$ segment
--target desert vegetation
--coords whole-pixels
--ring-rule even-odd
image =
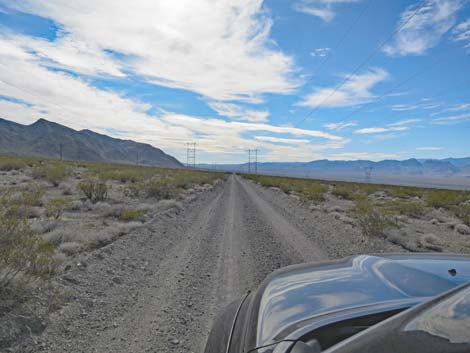
[[[37,158],[27,158],[0,156],[0,299],[10,293],[26,293],[25,289],[49,280],[64,261],[76,254],[104,246],[133,230],[144,225],[163,211],[180,208],[183,200],[192,198],[200,191],[210,189],[224,174],[185,170],[176,170],[139,166],[50,160]]]
[[[366,237],[366,239],[382,238],[399,245],[408,251],[439,251],[470,252],[470,191],[438,189],[346,182],[336,182],[320,180],[254,175],[243,175],[263,186],[281,190],[309,206],[313,212],[323,212],[342,222],[350,225]]]

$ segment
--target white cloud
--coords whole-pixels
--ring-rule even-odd
[[[457,111],[466,111],[466,110],[470,111],[470,103],[464,103],[460,104],[457,104],[445,110],[448,111],[454,112]]]
[[[401,18],[397,26],[401,29],[395,37],[392,44],[385,46],[384,50],[387,54],[404,56],[409,55],[422,55],[429,49],[438,45],[443,35],[450,30],[455,23],[457,13],[465,2],[461,0],[426,0],[424,6],[421,3],[410,6],[401,14]]]
[[[259,141],[278,143],[292,145],[306,144],[310,143],[308,139],[291,139],[283,138],[268,136],[255,136],[254,138]]]
[[[441,125],[450,125],[457,124],[470,121],[470,114],[462,114],[460,115],[452,116],[437,118],[432,120],[433,125],[434,124]]]
[[[412,124],[417,123],[422,121],[422,119],[408,119],[404,120],[400,120],[396,122],[388,124],[388,126],[400,126]]]
[[[420,105],[409,105],[401,104],[398,104],[394,105],[390,108],[394,111],[407,111],[416,110],[420,108]]]
[[[401,120],[388,124],[384,127],[375,127],[365,128],[359,129],[354,131],[354,133],[359,134],[370,134],[389,133],[382,135],[381,139],[388,139],[397,137],[397,135],[392,132],[406,131],[410,129],[410,125],[423,121],[420,119],[404,119],[406,120]]]
[[[180,157],[184,156],[184,144],[188,141],[197,140],[199,152],[217,154],[238,153],[244,156],[246,148],[256,147],[266,150],[266,155],[275,160],[281,160],[287,156],[293,160],[309,160],[318,155],[318,151],[343,148],[350,140],[322,131],[303,129],[287,126],[278,126],[262,123],[228,121],[212,118],[192,117],[162,110],[157,114],[149,113],[151,106],[111,91],[95,88],[86,80],[58,71],[52,71],[37,62],[37,57],[27,51],[18,44],[0,36],[0,96],[10,97],[11,101],[0,99],[0,117],[28,125],[39,118],[45,118],[76,129],[89,129],[113,136],[152,144]],[[290,146],[276,145],[274,138],[291,139],[292,144],[297,138],[299,144]],[[273,137],[271,141],[255,140],[245,135],[255,133]],[[293,153],[297,148],[299,153]]]
[[[322,126],[329,130],[339,131],[348,127],[352,127],[357,125],[357,123],[355,122],[341,121],[343,122],[333,123],[328,123]]]
[[[43,39],[17,35],[19,36],[12,36],[9,40],[14,42],[21,48],[28,52],[34,52],[36,60],[45,66],[68,70],[81,74],[95,76],[107,75],[117,77],[124,77],[123,68],[121,64],[116,61],[108,54],[92,44],[86,43],[83,41],[78,41],[70,37],[62,37],[53,42]]]
[[[375,127],[365,128],[359,129],[354,131],[355,134],[372,134],[388,132],[393,131],[404,131],[409,130],[409,127],[405,126],[397,126],[395,127]]]
[[[2,0],[8,7],[52,19],[62,27],[61,37],[58,41],[50,43],[33,40],[22,44],[37,47],[41,56],[60,65],[79,71],[98,70],[98,63],[111,57],[107,52],[113,52],[120,55],[113,55],[115,66],[103,69],[118,75],[122,66],[156,84],[193,91],[215,100],[241,100],[253,102],[260,101],[264,93],[288,94],[299,85],[293,78],[295,67],[293,59],[280,51],[270,37],[272,21],[262,7],[263,0],[197,0],[165,1],[143,0],[130,3],[126,0],[98,0],[82,2],[72,2],[64,0],[25,0],[20,2],[12,0]]]
[[[465,48],[470,48],[470,19],[467,19],[467,20],[459,24],[454,28],[453,32],[455,41],[464,42],[465,46]]]
[[[318,17],[324,21],[329,22],[333,20],[336,14],[333,8],[334,5],[345,3],[354,3],[362,0],[301,0],[294,4],[294,9],[300,12],[310,15]]]
[[[255,110],[244,107],[236,104],[220,102],[209,102],[208,105],[215,111],[220,115],[235,119],[240,120],[255,122],[267,122],[269,115],[269,111],[263,110]]]
[[[443,147],[431,146],[427,146],[429,147],[417,147],[416,150],[421,151],[436,151],[443,150]]]
[[[359,152],[344,152],[346,153],[341,153],[329,155],[327,159],[336,160],[367,160],[378,161],[388,159],[398,159],[402,157],[402,153],[381,153]]]
[[[373,101],[376,97],[371,91],[372,87],[388,79],[389,75],[385,70],[377,68],[368,71],[362,74],[352,75],[349,79],[340,89],[330,88],[318,88],[312,93],[304,97],[297,105],[311,107],[343,107],[359,105]]]
[[[326,57],[329,53],[331,49],[329,48],[318,48],[314,50],[309,54],[313,57]]]

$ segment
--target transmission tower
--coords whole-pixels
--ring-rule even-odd
[[[187,145],[187,162],[186,167],[188,168],[192,168],[194,169],[196,165],[196,143],[194,142],[188,142]]]
[[[256,174],[258,173],[257,158],[258,149],[249,149],[248,152],[249,156],[248,161],[248,172],[249,174],[253,173]]]
[[[366,167],[364,168],[365,176],[365,182],[369,183],[371,180],[372,169],[374,168],[371,167]]]

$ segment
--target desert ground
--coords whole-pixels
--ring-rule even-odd
[[[256,286],[272,271],[290,264],[338,258],[361,253],[406,252],[441,252],[470,253],[470,197],[468,192],[248,175],[241,175],[185,170],[171,170],[132,166],[8,158],[0,159],[0,228],[2,245],[0,266],[0,352],[202,352],[213,318],[218,310]],[[18,264],[30,263],[36,261],[34,266],[22,267],[13,279],[5,281]],[[19,246],[27,250],[18,254]]]

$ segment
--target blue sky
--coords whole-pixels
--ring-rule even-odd
[[[470,0],[294,0],[196,0],[154,1],[99,0],[76,2],[65,0],[0,0],[0,117],[26,124],[44,118],[78,129],[87,128],[116,137],[149,143],[185,160],[185,142],[197,142],[197,162],[234,163],[247,161],[247,149],[259,148],[261,161],[307,161],[317,159],[388,159],[463,157],[470,154]]]

